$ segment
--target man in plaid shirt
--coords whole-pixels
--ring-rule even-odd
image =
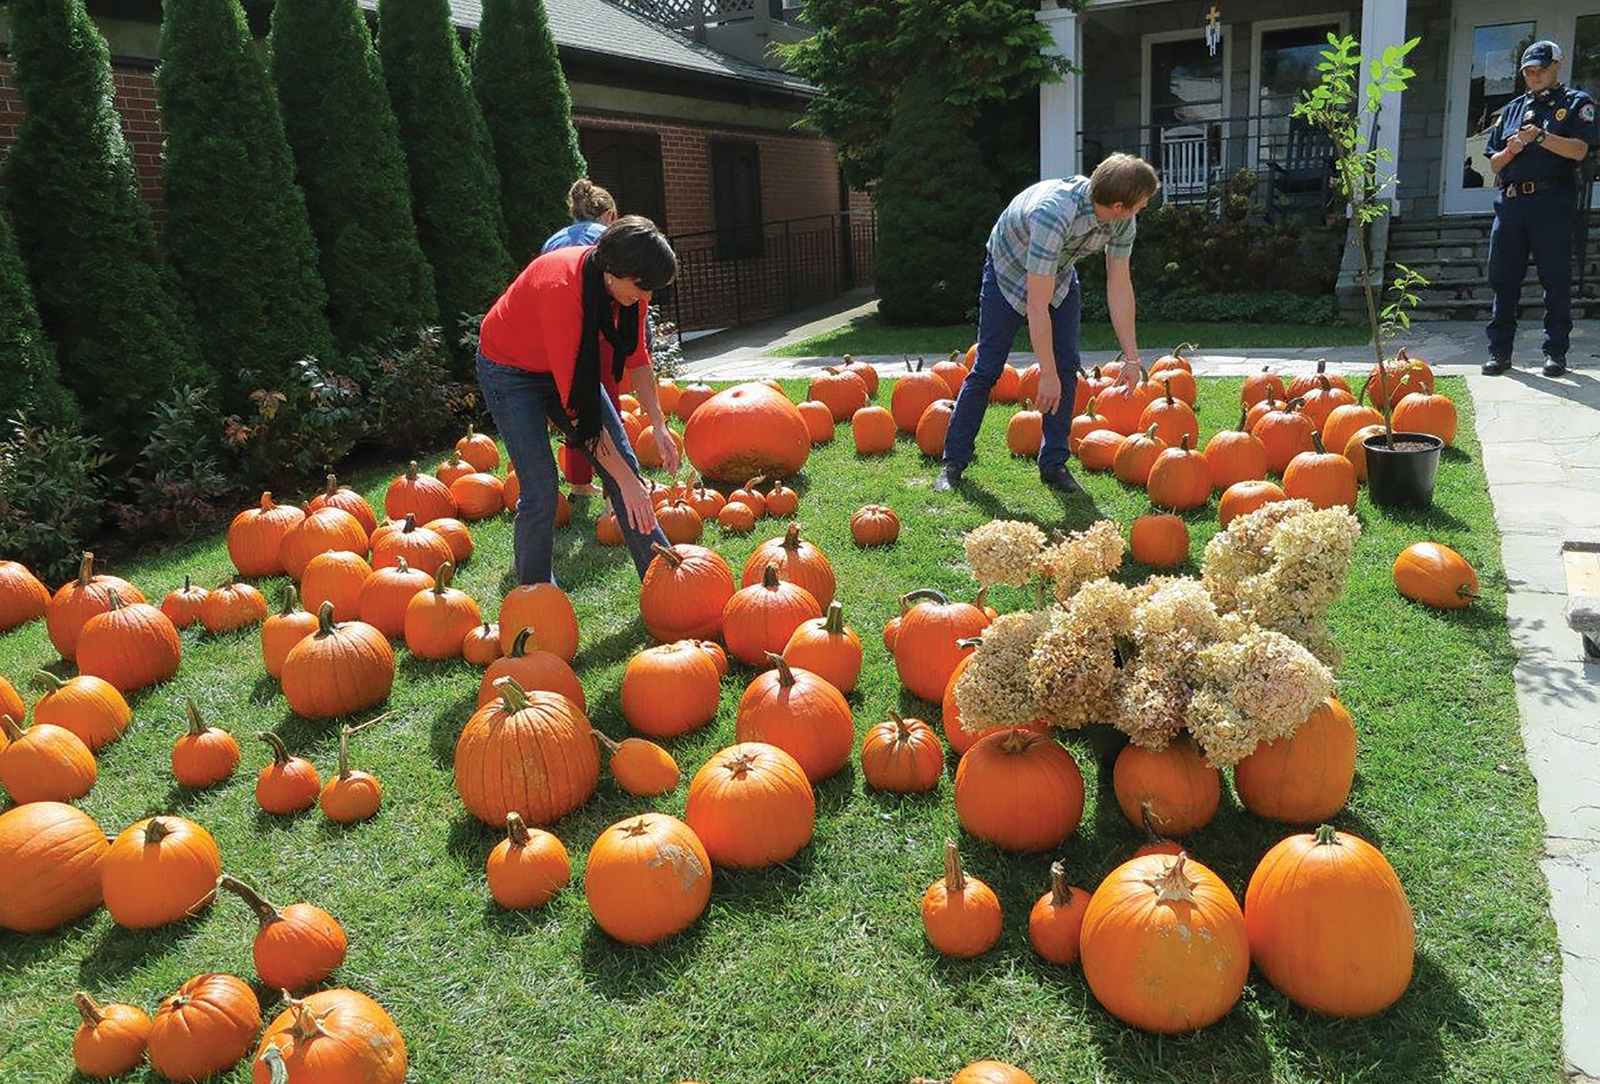
[[[1135,336],[1135,299],[1128,265],[1135,234],[1135,217],[1160,187],[1154,169],[1141,158],[1118,153],[1104,160],[1090,176],[1043,181],[1024,190],[1010,202],[991,231],[980,292],[977,355],[971,373],[962,385],[946,435],[942,471],[932,488],[944,492],[956,486],[970,460],[991,390],[1007,360],[1018,329],[1026,322],[1041,377],[1035,404],[1043,415],[1043,434],[1038,463],[1042,482],[1061,492],[1074,493],[1080,488],[1066,467],[1071,416],[1078,375],[1081,295],[1075,262],[1103,248],[1106,254],[1108,308],[1126,364],[1119,379],[1129,385],[1137,380],[1140,357]]]

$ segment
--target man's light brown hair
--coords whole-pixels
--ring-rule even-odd
[[[1120,203],[1130,208],[1159,191],[1160,183],[1155,169],[1143,159],[1129,154],[1118,152],[1110,155],[1095,168],[1090,178],[1089,193],[1093,203],[1103,206],[1109,206]]]

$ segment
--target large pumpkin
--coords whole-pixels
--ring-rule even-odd
[[[209,973],[192,978],[181,985],[175,994],[163,1000],[154,1018],[148,1048],[150,1063],[158,1074],[171,1081],[198,1081],[230,1069],[248,1055],[261,1027],[259,1002],[248,985],[232,975]]]
[[[885,407],[870,405],[855,412],[851,418],[852,435],[858,457],[887,454],[893,450],[895,444],[897,429],[893,415]]]
[[[1419,391],[1404,396],[1394,408],[1392,414],[1392,424],[1396,431],[1427,433],[1438,437],[1446,443],[1452,443],[1458,427],[1457,413],[1453,401],[1445,395]]]
[[[533,628],[535,642],[541,649],[555,654],[570,663],[576,655],[579,636],[578,622],[570,600],[564,591],[552,583],[515,586],[504,598],[498,616],[502,648],[508,651],[523,628]]]
[[[776,566],[768,564],[760,582],[736,591],[725,605],[723,617],[723,635],[729,653],[747,665],[758,666],[765,664],[767,655],[781,652],[796,629],[806,620],[821,617],[823,613],[814,596],[802,586],[780,579]]]
[[[505,825],[507,813],[515,811],[529,824],[546,824],[585,804],[598,784],[600,763],[587,716],[566,696],[541,691],[527,692],[511,678],[502,678],[499,685],[501,699],[475,711],[464,727],[455,748],[454,769],[456,787],[468,811],[493,828]]]
[[[0,881],[6,888],[0,895],[0,928],[20,932],[45,932],[85,915],[102,903],[102,864],[110,847],[106,835],[87,813],[61,802],[33,802],[0,813]]]
[[[901,682],[912,694],[930,702],[939,702],[960,659],[973,648],[960,646],[960,641],[979,635],[990,622],[982,610],[966,602],[952,602],[936,590],[923,589],[902,596],[901,603],[904,612],[896,637],[894,652],[897,672]]]
[[[0,631],[7,631],[45,615],[49,600],[49,593],[42,582],[25,566],[15,561],[0,559]]]
[[[1316,823],[1329,819],[1344,807],[1353,783],[1357,746],[1356,732],[1351,718],[1338,699],[1329,698],[1290,736],[1261,744],[1234,766],[1235,787],[1245,808],[1259,817],[1299,824]]]
[[[369,544],[369,536],[360,523],[353,515],[337,507],[325,506],[300,521],[285,535],[279,550],[284,570],[292,579],[300,580],[311,560],[319,554],[335,551],[366,554]]]
[[[107,851],[102,869],[102,885],[106,907],[117,924],[134,929],[156,928],[191,917],[213,900],[222,862],[215,840],[205,828],[181,817],[164,815],[139,821],[122,832]]]
[[[1071,753],[1052,738],[1024,728],[1015,728],[981,738],[961,757],[954,783],[955,809],[962,827],[973,835],[1009,851],[1038,851],[1057,847],[1076,830],[1083,811],[1085,793],[1083,777]]]
[[[700,546],[684,544],[671,547],[654,546],[657,555],[651,562],[643,578],[640,596],[640,612],[647,630],[661,643],[721,635],[724,608],[734,593],[732,572],[724,559],[712,550]]]
[[[100,677],[125,694],[170,679],[178,670],[181,661],[182,649],[177,630],[162,612],[141,600],[127,605],[115,588],[109,590],[110,609],[87,620],[76,643],[79,673]]]
[[[238,895],[256,915],[259,927],[253,943],[252,953],[258,976],[271,988],[296,992],[327,980],[344,960],[347,947],[346,935],[337,921],[324,910],[308,903],[295,903],[281,908],[274,905],[243,882],[225,874],[218,880],[218,887]]]
[[[94,554],[86,551],[82,556],[78,575],[56,591],[47,606],[45,615],[48,636],[60,656],[70,662],[76,660],[76,644],[83,628],[90,619],[111,609],[110,594],[114,589],[124,603],[145,602],[145,596],[132,584],[118,577],[94,573]]]
[[[849,518],[852,537],[858,546],[867,547],[892,544],[899,538],[900,522],[895,512],[887,506],[878,504],[869,504],[861,507]]]
[[[744,565],[741,584],[745,588],[761,582],[768,564],[774,566],[780,579],[804,587],[824,610],[833,602],[837,586],[835,574],[828,559],[815,544],[801,538],[798,524],[790,524],[782,537],[764,542],[754,550]]]
[[[1170,743],[1159,751],[1132,744],[1124,747],[1117,758],[1113,774],[1114,791],[1119,805],[1131,824],[1139,828],[1151,823],[1165,835],[1186,835],[1204,826],[1215,813],[1220,802],[1221,783],[1219,770],[1208,765],[1193,740],[1185,737]]]
[[[374,571],[363,555],[347,551],[331,551],[316,555],[307,565],[302,576],[299,593],[305,607],[314,615],[324,601],[331,601],[334,607],[334,619],[340,622],[358,619],[361,590]]]
[[[435,588],[417,593],[407,604],[404,620],[405,641],[409,650],[418,658],[443,659],[460,657],[465,636],[482,624],[482,616],[475,601],[468,594],[450,586],[455,566],[447,561],[440,567]]]
[[[270,1084],[274,1080],[286,1080],[293,1084],[403,1084],[408,1064],[404,1038],[388,1013],[367,995],[343,988],[316,992],[303,999],[288,998],[288,1007],[269,1024],[256,1053],[253,1068],[253,1084]]]
[[[1170,447],[1160,453],[1151,468],[1146,488],[1151,501],[1158,507],[1179,510],[1187,510],[1201,507],[1211,498],[1212,478],[1208,463],[1202,453],[1192,450],[1188,435],[1184,433],[1177,447]]]
[[[913,435],[924,412],[937,400],[953,398],[948,383],[932,371],[923,368],[923,359],[919,358],[914,367],[908,359],[905,363],[906,371],[895,382],[891,395],[891,413],[898,431]]]
[[[394,680],[394,653],[384,635],[372,626],[358,621],[336,625],[332,619],[332,604],[324,603],[320,610],[318,631],[294,645],[284,660],[281,682],[290,708],[307,719],[331,718],[358,712],[382,703],[388,696]]]
[[[86,744],[73,732],[51,724],[37,724],[24,731],[9,714],[0,714],[0,736],[6,740],[0,747],[0,785],[15,803],[76,800],[89,792],[97,778],[97,764]]]
[[[280,547],[286,535],[306,517],[305,511],[293,505],[281,506],[274,501],[271,492],[263,492],[258,506],[241,511],[233,520],[228,529],[226,539],[229,556],[240,575],[252,577],[276,576],[285,572],[280,555]]]
[[[1407,547],[1397,558],[1393,567],[1393,577],[1397,589],[1403,596],[1432,607],[1448,609],[1466,609],[1479,594],[1479,582],[1475,570],[1459,553],[1447,546],[1431,542],[1419,542]]]
[[[740,699],[735,726],[738,742],[763,742],[777,747],[793,756],[813,784],[836,774],[847,763],[854,744],[854,728],[849,705],[837,689],[815,673],[791,667],[782,656],[772,652],[767,658],[774,668],[755,677]]]
[[[740,481],[760,475],[784,477],[798,473],[808,458],[811,446],[810,431],[793,402],[762,384],[746,383],[721,391],[695,409],[685,426],[684,442],[688,457],[702,476],[719,481]]]
[[[815,801],[812,786],[798,760],[776,746],[760,742],[743,742],[715,753],[690,781],[684,819],[699,837],[712,863],[729,868],[761,868],[790,859],[811,841],[815,819]]]
[[[720,693],[720,675],[712,658],[692,641],[677,641],[645,649],[628,660],[621,683],[621,706],[624,717],[634,729],[652,737],[674,737],[691,731],[711,721],[716,714]]]
[[[1149,1031],[1177,1034],[1207,1026],[1226,1015],[1241,997],[1252,957],[1243,914],[1229,887],[1208,868],[1183,855],[1152,855],[1131,859],[1108,875],[1092,895],[1079,938],[1084,975],[1096,999],[1119,1020]]]
[[[1355,836],[1323,825],[1313,834],[1292,835],[1269,850],[1254,871],[1245,895],[1245,918],[1252,960],[1271,984],[1297,1004],[1322,1013],[1344,1017],[1368,1016],[1388,1008],[1405,992],[1413,972],[1415,949],[1414,919],[1403,888],[1391,865],[1376,848]]]
[[[666,814],[648,813],[619,822],[604,830],[589,851],[585,874],[585,896],[596,923],[612,937],[627,944],[650,945],[688,928],[705,911],[713,884],[710,858],[695,832],[686,824]]]
[[[436,478],[420,472],[418,462],[410,461],[406,471],[391,482],[386,492],[384,504],[387,518],[398,521],[405,519],[407,515],[414,515],[417,523],[426,523],[435,519],[457,516],[457,508],[450,489]]]
[[[85,675],[63,680],[46,671],[39,671],[34,681],[45,691],[33,708],[35,723],[59,726],[76,734],[92,752],[96,752],[123,734],[131,720],[131,711],[126,700],[114,686],[100,678]],[[0,700],[4,700],[4,688],[0,685]]]

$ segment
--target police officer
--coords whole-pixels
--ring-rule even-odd
[[[1544,291],[1544,375],[1554,377],[1564,373],[1571,325],[1570,304],[1572,244],[1578,164],[1600,138],[1595,101],[1585,92],[1559,83],[1562,50],[1554,41],[1537,41],[1521,54],[1522,75],[1528,91],[1504,106],[1484,148],[1500,189],[1490,241],[1488,281],[1495,295],[1487,333],[1490,357],[1481,370],[1491,376],[1509,370],[1522,283],[1531,253]]]

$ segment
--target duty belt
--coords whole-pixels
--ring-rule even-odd
[[[1558,187],[1565,188],[1574,187],[1570,181],[1558,179],[1545,179],[1532,181],[1510,182],[1500,187],[1505,197],[1509,199],[1521,195],[1528,195],[1540,191]]]

